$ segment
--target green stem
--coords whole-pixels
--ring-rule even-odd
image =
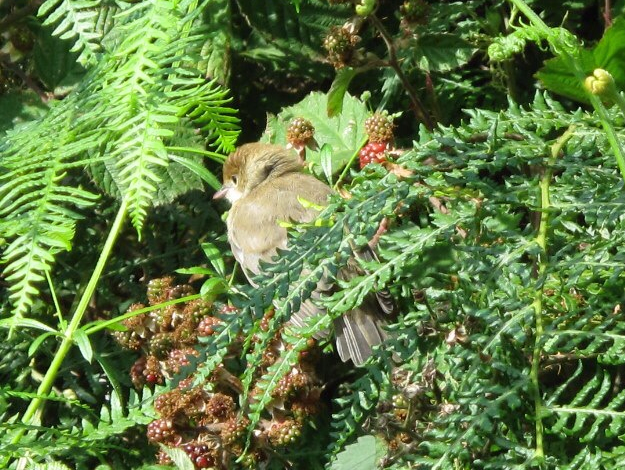
[[[108,328],[113,325],[118,324],[127,319],[145,313],[163,308],[180,303],[189,302],[202,297],[199,293],[176,299],[171,300],[154,305],[131,311],[117,317],[108,320],[95,322],[84,327],[85,334],[90,335],[101,330]]]
[[[94,293],[107,261],[110,255],[116,239],[120,232],[127,214],[128,203],[126,199],[122,202],[90,279],[69,323],[63,334],[63,339],[37,391],[37,397],[32,400],[22,418],[22,423],[29,425],[36,424],[45,397],[51,390],[63,362],[74,342],[74,334],[78,328],[90,301]],[[11,442],[14,445],[18,444],[25,433],[25,428],[17,430]],[[5,466],[8,459],[4,462]]]
[[[339,186],[342,181],[351,167],[355,160],[357,158],[362,147],[367,143],[368,137],[363,138],[363,139],[355,152],[347,163],[339,177],[333,187],[335,191]]]
[[[543,294],[548,264],[548,232],[551,206],[550,197],[550,187],[553,171],[553,166],[565,143],[572,135],[574,130],[571,126],[552,146],[551,153],[539,185],[541,195],[540,208],[541,214],[539,226],[536,238],[536,242],[540,249],[539,262],[537,280],[538,284],[532,305],[535,312],[535,339],[532,357],[530,376],[534,398],[535,416],[536,421],[535,426],[536,437],[535,456],[541,463],[544,458],[544,427],[542,419],[544,407],[540,393],[539,374],[542,351],[542,338],[544,333],[543,314]]]

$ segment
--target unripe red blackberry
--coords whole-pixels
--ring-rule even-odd
[[[187,356],[197,356],[198,352],[192,348],[185,348],[181,349],[175,349],[170,351],[169,356],[167,360],[167,369],[174,373],[178,373],[182,367],[186,366],[190,364],[190,362]]]
[[[386,156],[387,144],[383,143],[374,142],[370,142],[361,149],[359,153],[359,161],[361,170],[367,165],[371,163],[381,163],[386,161]]]
[[[186,284],[180,284],[182,285],[177,285],[170,288],[166,290],[167,300],[173,300],[181,298],[187,296],[191,295],[194,293],[193,289],[190,285]]]
[[[160,465],[170,465],[173,463],[171,459],[167,453],[164,450],[160,449],[157,455],[157,463]]]
[[[200,322],[197,327],[197,334],[200,336],[210,336],[214,334],[216,330],[215,331],[215,326],[223,322],[215,317],[208,316],[203,318]]]
[[[346,29],[338,26],[333,26],[329,31],[323,42],[323,47],[327,52],[329,61],[337,70],[349,64],[355,52],[355,45],[359,42],[360,38]]]
[[[393,139],[393,131],[394,125],[391,117],[389,117],[388,113],[383,111],[384,112],[376,112],[366,120],[364,126],[370,142],[377,143],[390,143]]]
[[[315,129],[311,122],[301,117],[298,117],[291,120],[287,129],[287,140],[293,147],[303,146],[307,144],[314,136]]]
[[[182,392],[178,389],[174,389],[170,391],[162,394],[157,397],[154,402],[154,408],[161,416],[168,417],[172,417],[181,409],[182,397]]]
[[[299,367],[295,366],[290,372],[280,379],[272,395],[278,398],[286,399],[293,395],[295,392],[304,390],[313,385],[313,380],[308,374],[302,371]]]
[[[227,304],[225,304],[218,308],[218,312],[221,314],[225,314],[224,315],[232,313],[235,313],[239,310],[235,307]]]
[[[146,357],[145,369],[143,371],[143,375],[147,383],[151,385],[161,384],[164,382],[164,378],[159,361],[155,356],[151,355]]]
[[[167,418],[160,418],[149,423],[147,427],[147,436],[150,441],[155,442],[164,442],[168,440],[175,435],[175,429],[172,420]]]
[[[301,436],[301,424],[291,419],[288,419],[281,422],[274,422],[267,431],[267,435],[270,443],[274,446],[285,446],[293,443]]]

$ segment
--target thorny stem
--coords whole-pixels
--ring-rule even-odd
[[[393,41],[387,30],[379,19],[374,13],[368,16],[378,31],[386,45],[389,55],[389,65],[395,72],[400,80],[410,99],[413,111],[417,119],[421,122],[431,131],[434,127],[432,120],[418,96],[416,91],[400,67]]]
[[[603,17],[604,21],[604,27],[605,29],[609,28],[612,24],[612,14],[611,1],[609,0],[605,0],[604,5]]]
[[[548,160],[539,184],[541,197],[540,204],[541,216],[536,241],[540,249],[537,283],[537,287],[532,305],[535,313],[535,338],[530,375],[534,397],[535,417],[536,421],[535,425],[536,439],[535,455],[536,459],[542,462],[544,458],[544,452],[543,441],[544,433],[542,417],[544,408],[541,396],[538,376],[541,362],[542,344],[544,330],[543,319],[543,292],[548,263],[547,247],[550,212],[550,185],[553,172],[553,166],[567,140],[572,136],[574,129],[572,126],[554,143],[551,149],[551,155]]]

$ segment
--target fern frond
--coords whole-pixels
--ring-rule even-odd
[[[96,64],[102,50],[101,41],[104,33],[111,27],[112,17],[119,8],[114,5],[103,5],[98,0],[46,0],[39,9],[38,16],[47,16],[43,25],[57,25],[52,34],[63,39],[74,39],[74,45],[70,51],[79,53],[78,62],[86,66],[91,66]]]
[[[6,170],[0,178],[0,228],[8,243],[4,258],[17,319],[29,309],[45,271],[51,270],[57,253],[70,248],[80,210],[93,204],[97,197],[78,187],[73,187],[69,177],[86,166],[97,184],[118,198],[127,200],[133,224],[140,233],[149,207],[200,185],[199,177],[187,178],[182,186],[175,183],[194,166],[172,161],[167,147],[199,147],[203,145],[192,132],[181,132],[180,127],[189,125],[191,116],[206,132],[209,142],[225,152],[232,149],[239,132],[234,109],[227,107],[227,92],[214,82],[207,83],[192,66],[204,42],[195,25],[204,5],[194,1],[173,2],[158,0],[137,3],[120,11],[113,24],[106,7],[96,9],[97,2],[51,1],[45,3],[41,13],[52,12],[49,21],[61,21],[58,32],[75,33],[83,53],[95,57],[96,49],[92,44],[102,44],[94,30],[107,31],[106,50],[97,49],[97,59],[83,80],[69,96],[55,105],[43,119],[15,130],[3,144],[1,166]]]

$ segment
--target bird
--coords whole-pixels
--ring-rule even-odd
[[[293,152],[279,145],[254,142],[242,145],[229,155],[223,166],[223,186],[214,194],[213,199],[227,198],[231,205],[226,219],[227,235],[234,258],[238,261],[251,285],[255,286],[254,277],[262,271],[261,262],[269,262],[283,250],[288,249],[287,229],[279,222],[310,223],[316,219],[318,212],[311,204],[303,205],[300,201],[305,200],[316,206],[324,206],[333,192],[329,186],[303,171],[301,159]],[[394,309],[390,296],[385,290],[367,296],[361,305],[335,319],[333,324],[336,340],[336,349],[343,363],[350,360],[357,366],[363,365],[372,353],[372,347],[381,343],[388,337],[383,328],[386,323],[386,318]],[[324,276],[317,285],[310,298],[304,301],[289,321],[296,326],[304,326],[306,318],[327,312],[313,301],[325,294],[330,294],[335,286],[328,276]],[[338,272],[336,278],[346,280],[362,272],[356,260],[359,256],[370,261],[375,255],[368,245],[358,250]],[[328,331],[318,332],[318,337],[328,336]]]

